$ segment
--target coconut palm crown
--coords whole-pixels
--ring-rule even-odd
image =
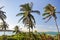
[[[33,29],[33,26],[36,24],[34,16],[31,13],[36,13],[39,14],[40,12],[38,10],[32,10],[33,4],[32,2],[31,3],[26,3],[26,4],[20,5],[21,8],[20,11],[23,11],[21,13],[19,13],[16,16],[19,16],[22,15],[22,16],[18,22],[20,22],[22,20],[23,21],[23,24],[25,24],[25,25],[29,25],[29,27]],[[23,20],[22,19],[23,19]]]
[[[3,7],[0,7],[0,18],[3,22],[5,18],[6,20],[6,16],[5,13],[7,13],[1,10]]]

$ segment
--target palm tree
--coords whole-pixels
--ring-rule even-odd
[[[20,33],[19,26],[15,26],[13,33],[14,31],[17,35],[18,40],[19,40],[18,36],[20,36],[18,34]]]
[[[21,13],[19,13],[15,16],[22,16],[18,22],[20,22],[23,18],[23,23],[26,27],[27,25],[29,29],[29,34],[30,32],[30,28],[32,28],[32,30],[35,25],[36,24],[35,19],[33,15],[30,13],[39,13],[37,14],[41,13],[37,10],[32,10],[33,5],[32,1],[30,5],[30,3],[27,3],[19,6],[22,8],[19,10],[23,12]]]
[[[3,20],[6,19],[6,15],[4,14],[5,12],[1,10],[3,7],[1,7],[0,10],[0,18],[3,22],[4,27],[2,28],[5,28],[6,31],[6,27],[4,26],[7,26],[5,21]]]
[[[19,26],[15,26],[13,33],[14,31],[16,34],[20,33],[19,28]]]
[[[53,17],[58,31],[58,35],[59,34],[59,30],[56,19],[57,19],[57,18],[56,14],[59,13],[60,13],[60,12],[56,12],[56,8],[50,4],[49,4],[44,8],[45,10],[43,16],[46,16],[42,19],[47,19],[47,21],[45,22],[47,22]]]

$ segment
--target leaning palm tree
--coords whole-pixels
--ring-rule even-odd
[[[42,19],[47,19],[47,21],[45,22],[47,22],[53,17],[58,31],[58,35],[59,34],[59,30],[56,19],[57,19],[57,18],[56,14],[59,13],[60,13],[60,12],[56,12],[56,7],[55,7],[50,4],[49,4],[44,8],[45,10],[43,16],[46,16]]]
[[[6,24],[7,23],[3,20],[6,19],[6,15],[4,14],[5,12],[1,10],[3,7],[0,7],[0,18],[3,22],[4,27],[5,29]]]
[[[21,8],[20,11],[22,11],[22,13],[19,13],[16,16],[22,16],[18,22],[20,22],[22,20],[23,21],[23,23],[26,26],[27,24],[28,28],[29,28],[29,33],[30,33],[30,28],[32,28],[33,29],[34,25],[36,24],[34,16],[31,13],[36,13],[39,14],[40,12],[38,10],[32,10],[32,7],[33,7],[33,3],[31,2],[31,4],[30,3],[24,4],[23,5],[20,5]],[[23,19],[23,20],[22,19]]]

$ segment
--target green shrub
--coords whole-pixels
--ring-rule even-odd
[[[12,38],[7,38],[7,40],[16,40],[18,39]]]

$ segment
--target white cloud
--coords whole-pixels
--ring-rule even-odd
[[[34,31],[37,30],[38,32],[56,32],[57,31],[57,29],[55,25],[52,25],[50,26],[50,25],[47,26],[47,25],[36,25],[36,28],[33,29]],[[24,27],[24,25],[20,23],[20,24],[18,24],[20,26],[20,29],[21,31],[28,32],[29,30],[27,29],[27,27]],[[10,30],[13,30],[14,27],[15,25],[12,25],[12,24],[9,27]],[[49,26],[49,27],[48,27]]]

